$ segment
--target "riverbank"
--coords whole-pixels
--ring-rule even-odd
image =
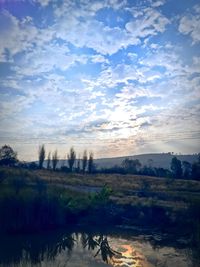
[[[71,174],[42,170],[30,171],[22,169],[10,168],[1,168],[0,171],[1,182],[0,187],[0,228],[2,232],[9,232],[13,233],[22,232],[39,232],[48,229],[55,229],[72,225],[97,225],[106,227],[111,226],[119,226],[123,228],[139,227],[157,229],[174,232],[178,235],[184,233],[194,242],[199,243],[200,237],[200,220],[199,216],[200,206],[200,183],[196,181],[180,180],[174,180],[163,178],[123,175],[91,175]]]

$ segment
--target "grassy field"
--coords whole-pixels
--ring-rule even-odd
[[[87,192],[87,187],[90,188],[97,187],[101,188],[106,185],[111,191],[110,199],[111,199],[118,204],[141,205],[154,205],[166,207],[170,207],[173,209],[184,209],[188,207],[188,205],[200,203],[200,182],[191,180],[176,180],[168,178],[160,178],[144,176],[134,175],[104,174],[96,174],[94,175],[69,173],[55,172],[47,170],[35,170],[31,171],[22,169],[10,168],[0,168],[0,175],[2,180],[2,184],[12,184],[16,187],[24,187],[25,184],[30,187],[36,185],[42,189],[43,183],[50,187],[57,188],[68,191],[78,191],[81,186],[85,186]],[[17,185],[17,181],[21,181],[21,185]]]
[[[183,221],[187,224],[190,229],[194,222],[199,228],[196,230],[200,232],[200,181],[166,178],[162,178],[134,175],[104,174],[90,174],[65,173],[57,171],[44,170],[30,170],[15,168],[6,168],[0,167],[0,218],[1,216],[0,224],[8,225],[8,221],[12,223],[12,216],[14,213],[22,228],[27,224],[27,229],[37,217],[39,221],[34,222],[37,227],[40,224],[64,225],[67,221],[82,222],[88,220],[88,223],[97,223],[102,216],[105,222],[110,222],[114,224],[143,225],[157,225],[161,224],[170,225],[176,224],[183,225]],[[11,227],[18,228],[17,224]]]

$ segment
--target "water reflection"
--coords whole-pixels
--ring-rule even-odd
[[[127,237],[125,234],[109,234],[82,232],[58,232],[36,235],[2,236],[0,240],[0,266],[21,266],[49,266],[92,267],[101,267],[105,266],[122,267],[122,266],[131,267],[173,266],[180,267],[198,266],[192,260],[191,256],[190,249],[186,248],[179,248],[171,246],[159,245],[155,246],[155,240],[151,242],[152,236],[131,235],[130,232]]]

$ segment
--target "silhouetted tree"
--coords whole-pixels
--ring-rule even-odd
[[[75,164],[76,157],[76,153],[73,147],[71,147],[70,150],[69,154],[67,155],[69,168],[72,173],[74,162]]]
[[[58,161],[58,156],[57,151],[56,149],[52,156],[52,165],[54,172],[56,170],[57,164],[59,160]]]
[[[79,174],[80,170],[80,154],[77,161],[77,171]]]
[[[124,168],[126,172],[131,173],[137,173],[139,168],[141,167],[141,164],[139,160],[137,159],[134,160],[127,158],[122,162],[122,165]]]
[[[45,159],[45,149],[44,145],[43,145],[39,147],[39,154],[38,152],[39,156],[39,168],[42,169],[43,168],[43,164]]]
[[[87,156],[87,150],[84,150],[83,154],[82,163],[82,170],[84,174],[87,166],[88,157]]]
[[[95,168],[94,163],[94,159],[93,152],[91,152],[89,153],[88,168],[88,172],[91,174],[94,170],[94,166]]]
[[[149,165],[149,167],[145,165],[144,166],[140,171],[140,174],[145,175],[151,176],[155,176],[156,174],[154,168],[150,167]]]
[[[198,161],[193,163],[192,166],[192,176],[191,174],[192,178],[193,179],[200,180],[200,153],[198,156]]]
[[[182,176],[182,170],[181,161],[179,160],[175,157],[173,157],[171,161],[171,167],[172,173],[174,178],[181,178]]]
[[[155,168],[155,170],[156,176],[161,177],[171,177],[171,173],[170,170],[162,168]]]
[[[50,169],[51,165],[51,152],[48,153],[47,164],[47,169]]]
[[[11,166],[18,162],[17,158],[17,154],[9,145],[5,145],[1,147],[0,152],[0,165],[4,165]]]
[[[102,168],[99,170],[97,171],[100,173],[112,173],[125,174],[125,169],[123,167],[116,165],[112,166],[114,167],[108,168]]]
[[[189,162],[185,161],[182,162],[183,170],[183,177],[187,179],[190,178],[192,171],[192,166]]]

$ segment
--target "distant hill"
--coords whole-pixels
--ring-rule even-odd
[[[175,155],[168,153],[157,153],[153,154],[141,154],[132,156],[128,156],[129,159],[138,159],[144,167],[144,165],[155,167],[160,167],[168,169],[170,168],[170,164],[173,157],[176,156],[179,160],[183,161],[187,161],[190,163],[197,161],[198,157],[198,155]],[[122,161],[128,157],[119,157],[115,158],[110,158],[96,159],[95,162],[97,164],[98,168],[109,168],[114,166],[115,165],[121,165]]]
[[[176,155],[168,153],[155,153],[151,154],[142,154],[131,156],[124,157],[108,158],[95,159],[94,162],[96,165],[98,169],[103,168],[108,168],[112,167],[116,165],[120,166],[125,158],[134,159],[138,159],[144,167],[144,165],[155,167],[160,167],[168,169],[170,169],[171,158],[172,159],[175,155],[179,160],[183,161],[187,161],[190,163],[192,163],[198,160],[198,156],[197,154],[189,155]],[[62,166],[67,166],[67,160],[59,160],[58,166],[56,167],[60,168]],[[44,162],[44,167],[46,167],[46,165],[47,161]]]

